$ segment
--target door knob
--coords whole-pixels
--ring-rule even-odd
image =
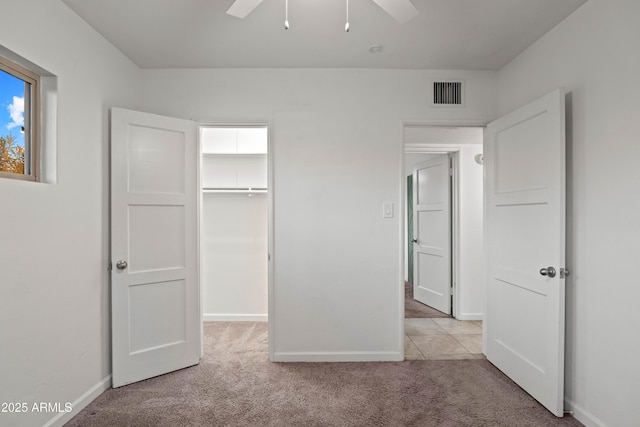
[[[550,266],[549,267],[540,269],[540,274],[544,276],[546,276],[552,278],[556,276],[556,271],[554,267]]]
[[[413,244],[414,243],[417,243],[419,241],[416,239],[412,239]]]
[[[124,260],[120,260],[116,263],[116,267],[118,270],[122,270],[126,269],[128,265],[126,261]]]

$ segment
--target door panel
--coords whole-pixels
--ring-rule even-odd
[[[112,307],[112,336],[113,386],[117,387],[199,363],[200,353],[200,320],[199,287],[197,271],[197,160],[196,127],[193,122],[120,109],[112,109],[112,183],[111,206],[112,260],[113,268],[111,277]]]
[[[185,173],[184,169],[186,142],[183,133],[165,129],[155,129],[131,124],[128,129],[129,134],[127,151],[128,157],[128,192],[150,194],[184,194],[185,188]],[[163,173],[157,173],[153,171],[163,171]]]
[[[129,206],[129,273],[146,272],[169,268],[185,268],[186,261],[185,256],[185,249],[186,231],[183,225],[186,219],[184,206],[168,206],[148,205],[136,206]]]
[[[485,131],[484,157],[486,177],[485,224],[488,281],[487,310],[485,319],[486,355],[489,360],[557,416],[563,416],[564,356],[564,297],[565,283],[563,271],[565,264],[565,164],[564,93],[556,91],[503,117],[488,125]],[[541,274],[541,268],[553,267],[558,273],[554,277]]]
[[[148,349],[157,348],[186,341],[185,280],[175,280],[171,281],[147,283],[133,286],[129,288],[129,311],[131,332],[130,337],[130,351],[134,354],[146,351]]]
[[[413,177],[414,187],[413,205],[414,223],[414,298],[419,301],[447,314],[451,313],[451,278],[450,217],[450,176],[449,155],[443,154],[415,165]]]

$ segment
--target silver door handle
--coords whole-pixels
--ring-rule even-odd
[[[128,264],[125,260],[118,260],[116,264],[116,268],[119,270],[123,270],[127,268]]]
[[[554,267],[550,266],[549,267],[540,269],[540,271],[539,271],[541,275],[546,276],[552,278],[556,276],[556,271]]]

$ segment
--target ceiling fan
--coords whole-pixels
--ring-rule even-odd
[[[375,3],[397,21],[402,24],[406,23],[419,13],[410,0],[371,0]],[[228,10],[227,14],[240,18],[244,18],[259,5],[261,4],[263,0],[236,0]]]

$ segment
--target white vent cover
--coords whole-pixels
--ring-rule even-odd
[[[433,96],[432,100],[434,106],[464,106],[464,85],[462,80],[449,80],[445,81],[433,81]]]

